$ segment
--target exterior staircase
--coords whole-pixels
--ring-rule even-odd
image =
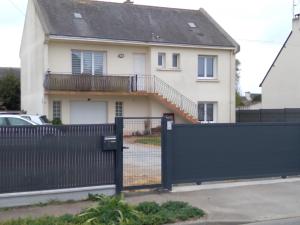
[[[173,112],[179,115],[188,121],[194,124],[199,123],[198,118],[198,110],[197,104],[185,96],[180,93],[179,91],[172,87],[161,79],[156,76],[152,75],[136,75],[133,79],[132,83],[133,85],[133,90],[139,92],[145,92],[158,101]]]

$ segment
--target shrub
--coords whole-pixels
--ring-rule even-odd
[[[55,125],[62,125],[62,123],[61,119],[57,118],[56,118],[52,120],[52,124]]]
[[[141,213],[140,213],[127,203],[124,200],[122,196],[118,197],[97,196],[98,204],[96,207],[89,208],[78,216],[83,219],[87,224],[100,225],[137,225],[141,217]]]
[[[136,210],[137,210],[147,215],[148,214],[153,214],[158,213],[161,209],[161,207],[155,202],[142,202],[144,203],[140,203],[136,208]]]

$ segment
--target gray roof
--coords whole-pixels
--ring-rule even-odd
[[[147,6],[132,4],[82,0],[35,0],[38,11],[47,34],[51,35],[92,38],[119,40],[177,44],[198,45],[228,47],[233,47],[239,50],[239,46],[203,9],[197,10],[192,10]],[[192,28],[187,24],[191,22],[195,24],[198,28]],[[75,18],[73,13],[80,13],[82,18]]]
[[[10,74],[10,73],[14,75],[18,78],[20,78],[20,68],[4,67],[0,67],[0,79],[8,74]]]

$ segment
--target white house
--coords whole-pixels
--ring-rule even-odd
[[[300,15],[296,15],[293,21],[293,26],[292,30],[277,56],[266,75],[261,84],[262,90],[262,108],[266,109],[287,108],[300,108],[300,63],[298,63],[300,56]]]
[[[239,50],[239,46],[203,9],[192,10],[136,5],[130,2],[121,3],[81,0],[29,0],[20,53],[21,63],[21,108],[31,114],[43,114],[51,118],[61,118],[64,124],[95,123],[113,122],[116,116],[137,117],[159,117],[165,115],[173,116],[178,123],[195,123],[199,121],[216,122],[235,122],[235,55]]]

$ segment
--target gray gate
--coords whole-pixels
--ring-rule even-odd
[[[117,118],[116,120],[118,145],[117,158],[117,165],[121,165],[117,169],[119,176],[118,191],[125,190],[139,189],[154,188],[162,187],[162,178],[163,170],[162,166],[163,156],[162,145],[163,135],[162,128],[163,118],[149,118],[145,117],[143,118]]]
[[[178,125],[174,125],[172,129],[167,132],[166,147],[167,145],[167,187],[171,190],[172,184],[187,183],[200,183],[206,181],[211,181],[252,178],[296,175],[300,175],[300,123],[252,123],[250,124],[220,124]]]

